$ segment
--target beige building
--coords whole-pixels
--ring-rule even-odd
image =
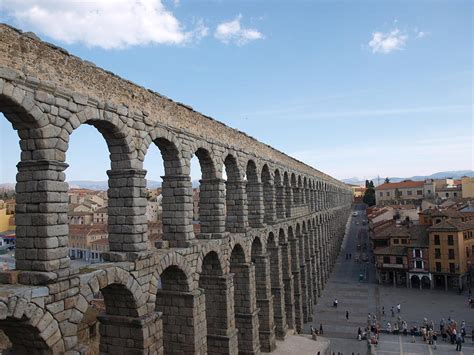
[[[380,185],[375,188],[376,196],[376,205],[390,203],[395,201],[398,202],[415,200],[419,200],[427,198],[434,198],[436,188],[433,180],[417,181],[405,180],[405,181],[394,183],[385,183]]]
[[[472,177],[462,177],[461,181],[462,187],[462,197],[465,198],[474,198],[474,178]]]

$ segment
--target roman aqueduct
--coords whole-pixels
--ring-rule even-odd
[[[304,322],[312,320],[313,308],[333,266],[344,232],[352,200],[351,190],[344,184],[236,130],[230,128],[183,105],[116,76],[37,38],[34,34],[22,32],[0,24],[0,110],[18,133],[21,150],[17,176],[16,235],[16,270],[0,272],[0,326],[13,344],[12,352],[22,354],[77,354],[85,352],[77,338],[77,329],[95,293],[102,291],[107,311],[99,316],[100,350],[103,354],[254,354],[273,351],[276,338],[284,339],[289,330],[301,331]],[[106,261],[81,271],[71,266],[68,256],[68,186],[65,180],[66,158],[70,136],[82,124],[95,126],[107,143],[110,155],[108,224],[110,252],[105,255]],[[151,248],[147,235],[144,159],[151,144],[161,150],[165,168],[163,179],[163,240]],[[194,235],[192,223],[192,190],[189,162],[194,155],[199,158],[202,174],[200,182],[200,235]]]

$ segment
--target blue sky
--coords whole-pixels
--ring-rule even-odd
[[[473,6],[471,1],[180,1],[139,0],[132,2],[119,1],[69,2],[26,0],[22,2],[3,0],[0,10],[0,21],[35,32],[43,39],[61,45],[71,52],[121,76],[188,105],[283,151],[337,178],[385,176],[407,176],[429,174],[439,171],[473,169]],[[109,163],[105,144],[93,128],[81,127],[73,134],[68,155],[68,180],[104,180]],[[18,145],[16,135],[3,118],[0,122],[2,158],[0,177],[3,183],[13,181],[19,152],[12,149]],[[158,180],[163,173],[157,149],[148,155],[145,162],[148,178]],[[84,15],[87,24],[69,20]],[[194,166],[193,179],[198,178],[199,170]]]

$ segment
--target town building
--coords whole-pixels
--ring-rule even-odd
[[[430,271],[434,276],[434,287],[446,289],[455,288],[463,289],[472,283],[472,264],[474,261],[474,220],[466,220],[451,218],[442,218],[440,222],[436,223],[439,219],[434,218],[432,221],[433,225],[428,228],[429,234],[430,246],[429,250],[431,263],[430,266]]]
[[[409,223],[403,224],[399,222],[391,225],[380,230],[376,235],[371,237],[372,243],[375,247],[374,251],[376,270],[376,278],[379,283],[384,284],[391,284],[395,286],[401,286],[421,288],[430,288],[431,282],[431,276],[429,272],[428,247],[428,241],[426,231],[426,226],[416,225]]]
[[[465,198],[474,198],[474,177],[462,177],[461,179],[462,193],[462,197]]]
[[[387,203],[413,202],[415,200],[429,199],[435,197],[435,184],[433,180],[429,179],[424,181],[415,181],[407,180],[395,183],[385,183],[380,185],[375,188],[376,204],[379,205]]]

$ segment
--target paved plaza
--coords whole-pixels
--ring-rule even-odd
[[[434,290],[423,290],[382,286],[375,283],[375,271],[372,263],[357,262],[355,257],[357,253],[357,245],[361,243],[361,250],[367,241],[358,239],[359,231],[368,228],[360,222],[366,219],[362,205],[356,205],[355,209],[359,212],[359,216],[351,218],[345,238],[335,267],[316,307],[312,325],[318,329],[321,323],[325,334],[330,340],[330,352],[341,352],[345,354],[367,354],[367,343],[356,341],[358,326],[362,329],[367,326],[367,313],[374,314],[384,330],[388,322],[392,323],[398,316],[407,321],[409,327],[415,325],[420,326],[424,319],[433,320],[437,329],[441,319],[450,317],[460,324],[462,320],[466,321],[467,334],[470,335],[474,327],[474,310],[467,307],[467,293],[460,295],[454,292],[449,292]],[[443,343],[435,350],[421,342],[421,338],[417,338],[415,344],[411,343],[411,337],[383,334],[379,345],[376,350],[376,354],[430,354],[434,351],[440,354],[447,354],[454,353],[455,345]],[[474,354],[474,348],[471,338],[467,338],[463,348],[463,354]],[[401,306],[401,314],[396,314],[396,306],[399,302]],[[338,307],[334,309],[333,304],[334,298],[338,298]],[[393,305],[395,312],[395,317],[391,316],[390,310]],[[346,261],[346,254],[352,254],[352,258]],[[382,307],[385,307],[385,315],[382,314]],[[359,281],[360,273],[364,279]],[[350,313],[346,320],[346,311]],[[309,323],[305,329],[309,332]],[[368,251],[369,260],[372,257]]]

